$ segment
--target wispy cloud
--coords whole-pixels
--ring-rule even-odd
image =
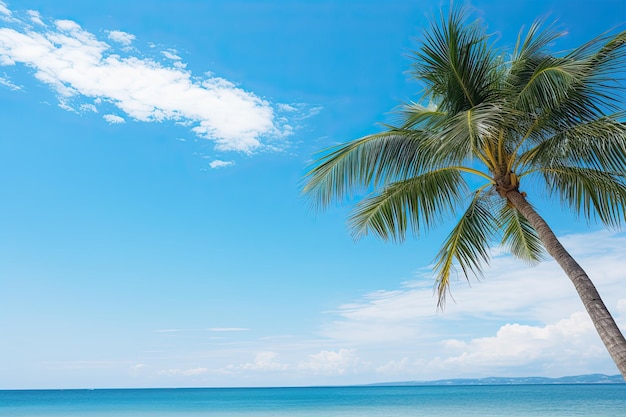
[[[214,160],[209,163],[209,166],[214,169],[227,167],[230,166],[234,165],[234,162],[232,161]]]
[[[437,311],[431,276],[422,272],[419,279],[394,290],[380,290],[365,295],[354,302],[342,305],[332,313],[336,318],[322,327],[321,334],[339,345],[390,352],[386,355],[378,353],[376,362],[386,357],[386,362],[375,364],[376,372],[398,375],[487,375],[495,373],[519,374],[521,364],[525,365],[523,371],[546,375],[606,371],[613,372],[613,366],[588,317],[571,283],[555,262],[547,261],[532,269],[509,256],[499,255],[486,271],[484,280],[470,286],[463,280],[453,284],[454,301],[448,303],[444,311]],[[594,233],[574,234],[561,237],[562,242],[590,275],[619,324],[626,330],[626,294],[623,283],[626,260],[623,255],[626,239],[624,234],[599,231]],[[397,346],[416,346],[416,352],[408,354]]]
[[[267,351],[256,353],[254,361],[235,365],[231,365],[221,370],[227,373],[235,371],[285,371],[289,369],[290,365],[277,360],[277,355],[275,352]]]
[[[5,2],[0,1],[0,14],[6,15],[7,16],[11,16],[11,12],[7,7]]]
[[[111,114],[102,115],[104,116],[102,117],[108,122],[111,124],[121,124],[125,123],[125,119],[117,115]]]
[[[360,360],[353,349],[340,349],[336,351],[323,350],[318,353],[309,355],[307,360],[299,363],[298,369],[306,371],[314,374],[335,375],[342,375],[351,372],[356,372],[360,364]]]
[[[470,286],[464,281],[454,283],[453,294],[456,300],[449,303],[444,311],[437,311],[431,276],[420,270],[416,279],[395,289],[383,289],[366,294],[327,313],[329,321],[320,328],[319,338],[302,340],[298,337],[272,337],[248,333],[239,335],[236,342],[226,338],[219,343],[198,344],[196,353],[183,355],[185,366],[176,363],[156,368],[173,370],[166,375],[186,381],[211,381],[215,384],[232,384],[245,374],[247,383],[266,385],[290,383],[340,383],[439,379],[448,377],[523,376],[534,375],[557,376],[600,372],[609,374],[617,372],[568,279],[554,262],[547,261],[533,269],[507,256],[498,254],[482,280]],[[626,330],[626,295],[623,284],[626,261],[622,255],[626,240],[623,234],[599,231],[562,236],[561,240],[591,276],[619,324]],[[246,327],[210,327],[195,332],[245,332]],[[201,375],[194,375],[192,369],[209,369]],[[197,340],[207,343],[206,333]]]
[[[19,18],[20,13],[12,13],[4,3],[0,3],[0,14],[13,17],[3,19],[6,27],[0,28],[0,65],[24,65],[32,69],[36,78],[53,89],[57,94],[61,107],[71,110],[90,100],[96,105],[114,105],[132,119],[145,122],[157,122],[170,121],[189,126],[197,136],[214,141],[217,150],[249,153],[265,147],[271,149],[277,147],[275,142],[269,147],[262,141],[266,137],[269,142],[287,137],[293,129],[285,119],[277,114],[285,111],[266,100],[226,79],[207,73],[199,75],[186,70],[176,55],[170,51],[162,51],[164,55],[176,61],[168,65],[129,51],[126,47],[134,41],[134,35],[116,30],[108,31],[108,38],[123,47],[119,51],[71,20],[55,20],[48,25],[38,12],[30,11],[23,13],[24,18]],[[32,21],[39,23],[33,27]]]
[[[108,36],[111,40],[119,43],[125,46],[129,46],[135,39],[135,36],[131,34],[125,32],[114,30],[113,31],[109,31]]]
[[[326,327],[324,335],[343,340],[352,338],[362,341],[375,339],[374,335],[382,333],[391,342],[408,337],[425,337],[425,329],[440,320],[447,321],[471,317],[504,321],[512,319],[547,323],[557,321],[583,308],[571,283],[554,261],[546,261],[533,269],[508,256],[498,256],[485,271],[485,279],[470,286],[463,280],[452,284],[452,293],[455,299],[447,304],[444,311],[437,311],[432,286],[432,278],[429,273],[420,273],[420,279],[407,283],[400,289],[374,291],[351,303],[341,305],[335,312],[340,318]],[[604,297],[609,308],[615,310],[619,299],[626,296],[623,289],[623,273],[626,269],[626,260],[623,256],[626,239],[624,235],[600,231],[561,237],[563,243],[586,269]]]
[[[174,61],[180,61],[182,58],[179,56],[173,51],[169,50],[161,51],[161,53],[167,58]]]
[[[23,88],[17,85],[16,85],[6,78],[2,77],[0,77],[0,85],[2,85],[14,91],[20,90]]]
[[[39,12],[32,10],[28,10],[27,13],[31,21],[36,24],[40,25],[45,26],[45,24],[41,18],[41,16]]]

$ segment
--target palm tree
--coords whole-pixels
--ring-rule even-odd
[[[423,101],[404,104],[398,110],[399,122],[385,126],[385,130],[323,151],[317,156],[305,178],[304,192],[317,208],[324,208],[334,201],[345,202],[362,195],[348,221],[356,239],[370,233],[386,240],[403,241],[408,231],[416,235],[441,223],[446,217],[453,216],[458,220],[434,260],[439,307],[443,307],[454,271],[460,270],[466,278],[480,274],[490,259],[490,247],[498,241],[516,257],[531,264],[541,261],[546,253],[553,257],[573,283],[600,336],[622,375],[626,378],[626,341],[587,274],[561,244],[551,229],[530,203],[526,187],[543,190],[542,194],[554,197],[586,219],[597,220],[610,227],[618,227],[623,220],[626,203],[626,126],[620,122],[618,84],[612,77],[626,62],[626,32],[603,35],[560,56],[551,53],[547,47],[564,34],[540,22],[535,22],[524,35],[521,31],[513,53],[496,49],[479,21],[470,21],[466,10],[453,8],[448,14],[432,21],[414,58],[411,75],[425,86]]]

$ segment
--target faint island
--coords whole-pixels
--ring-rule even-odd
[[[550,384],[621,384],[626,382],[621,375],[587,374],[589,375],[567,376],[558,378],[536,377],[491,377],[472,379],[446,379],[430,381],[415,381],[391,382],[368,384],[371,386],[439,386],[462,385],[505,385]]]

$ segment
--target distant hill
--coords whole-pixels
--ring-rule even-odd
[[[570,376],[557,378],[537,377],[492,377],[473,379],[446,379],[430,381],[415,381],[393,382],[368,384],[374,386],[439,386],[462,385],[511,385],[534,384],[617,384],[626,383],[623,377],[619,375],[589,374],[588,375]]]

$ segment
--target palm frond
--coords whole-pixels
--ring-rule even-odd
[[[621,88],[615,74],[626,66],[626,31],[613,35],[603,35],[574,50],[564,57],[563,60],[579,63],[578,71],[575,76],[577,81],[567,93],[567,99],[561,102],[559,106],[551,109],[550,116],[553,126],[567,126],[601,117],[607,112],[619,111],[622,104]],[[555,120],[559,125],[554,124]]]
[[[537,67],[547,58],[551,56],[548,46],[557,39],[565,34],[556,30],[554,24],[545,27],[545,21],[539,20],[532,23],[524,38],[523,31],[519,32],[517,42],[511,60],[508,65],[509,69],[507,76],[506,74],[505,92],[511,99],[515,100],[519,94],[534,76]]]
[[[577,213],[581,214],[588,219],[598,219],[609,227],[617,227],[624,219],[624,208],[626,204],[626,176],[622,173],[611,173],[591,168],[562,166],[553,166],[548,168],[540,169],[547,184],[549,192],[558,194],[563,204],[569,206]]]
[[[515,208],[505,203],[502,206],[499,212],[499,226],[502,231],[502,244],[504,248],[516,257],[532,265],[540,262],[545,256],[545,251],[537,233],[525,217],[520,214]]]
[[[535,113],[539,110],[539,114],[543,114],[561,106],[569,97],[570,92],[579,84],[583,72],[587,67],[584,62],[547,56],[538,61],[527,60],[524,64],[528,67],[525,71],[532,73],[523,85],[519,85],[519,91],[515,92],[517,97],[511,106],[527,113]]]
[[[407,180],[390,184],[380,193],[361,200],[357,205],[349,220],[349,225],[353,232],[353,236],[357,239],[371,232],[386,240],[403,241],[409,228],[414,234],[419,235],[420,229],[429,228],[439,221],[448,213],[452,212],[467,191],[466,185],[459,171],[452,169],[447,169],[425,173]]]
[[[565,32],[556,30],[554,22],[546,27],[545,20],[536,20],[529,28],[522,42],[523,31],[519,31],[518,38],[513,54],[512,65],[514,66],[525,61],[544,57],[549,54],[547,49],[550,44],[559,38],[564,36]]]
[[[617,121],[620,115],[612,115],[583,123],[579,123],[556,133],[551,137],[545,139],[536,147],[527,150],[519,156],[519,164],[534,167],[550,167],[556,165],[560,165],[587,167],[610,172],[626,172],[626,125]]]
[[[401,117],[400,124],[400,129],[404,130],[409,129],[423,128],[425,127],[436,128],[438,124],[442,122],[447,118],[447,114],[434,105],[424,106],[418,103],[411,102],[402,106],[398,112]],[[392,130],[394,130],[394,126],[386,126]]]
[[[400,121],[395,126],[385,125],[388,130],[319,152],[305,177],[304,192],[319,209],[354,197],[361,198],[349,220],[355,239],[370,233],[387,240],[403,241],[410,232],[418,235],[457,211],[467,199],[466,173],[481,175],[496,191],[489,193],[484,185],[473,194],[466,211],[445,241],[435,260],[439,306],[444,304],[453,271],[458,267],[468,280],[470,275],[480,275],[482,268],[490,259],[489,247],[498,232],[503,245],[515,256],[531,263],[539,262],[543,255],[543,248],[536,232],[518,211],[502,202],[506,192],[519,186],[519,179],[545,182],[548,192],[558,196],[563,204],[588,219],[598,219],[608,226],[616,226],[625,220],[626,200],[626,127],[616,109],[622,107],[622,88],[616,89],[615,77],[626,65],[626,32],[603,35],[568,53],[556,55],[550,51],[551,44],[564,33],[536,21],[525,34],[521,33],[510,60],[489,42],[489,37],[479,21],[471,21],[465,8],[453,8],[448,15],[434,21],[424,34],[422,44],[415,54],[412,75],[425,86],[424,99],[437,105],[406,104],[398,110]]]
[[[580,86],[576,88],[575,104],[577,102],[584,106],[585,104],[597,110],[596,117],[607,111],[618,111],[622,107],[623,97],[620,93],[622,89],[614,74],[622,70],[626,64],[626,30],[615,35],[609,34],[603,34],[571,52],[567,58],[580,59],[587,64],[587,69]]]
[[[439,128],[436,132],[431,132],[425,143],[437,151],[431,153],[438,164],[462,164],[482,155],[489,142],[495,143],[499,130],[507,123],[503,117],[503,109],[496,104],[485,103],[456,114],[440,123]]]
[[[479,190],[475,192],[467,209],[445,241],[435,260],[434,270],[437,272],[436,283],[438,298],[438,307],[444,307],[446,296],[449,291],[450,277],[456,265],[460,267],[467,280],[471,274],[478,276],[482,275],[483,264],[487,264],[490,259],[490,243],[494,237],[497,229],[498,219],[493,215],[491,196]]]
[[[314,206],[318,208],[325,208],[334,200],[341,201],[357,192],[365,190],[369,187],[390,182],[399,178],[408,177],[419,171],[420,162],[426,157],[426,152],[420,152],[420,144],[423,133],[417,130],[393,130],[366,136],[357,140],[322,151],[305,176],[304,194],[309,196]]]
[[[427,91],[432,97],[441,98],[440,106],[447,112],[453,114],[466,110],[487,101],[493,91],[493,85],[497,78],[494,73],[500,63],[494,50],[487,45],[488,37],[478,22],[468,22],[468,15],[463,9],[453,8],[447,18],[443,16],[440,22],[433,22],[429,31],[424,33],[424,41],[421,49],[415,52],[416,62],[413,67],[413,76],[426,84]]]

